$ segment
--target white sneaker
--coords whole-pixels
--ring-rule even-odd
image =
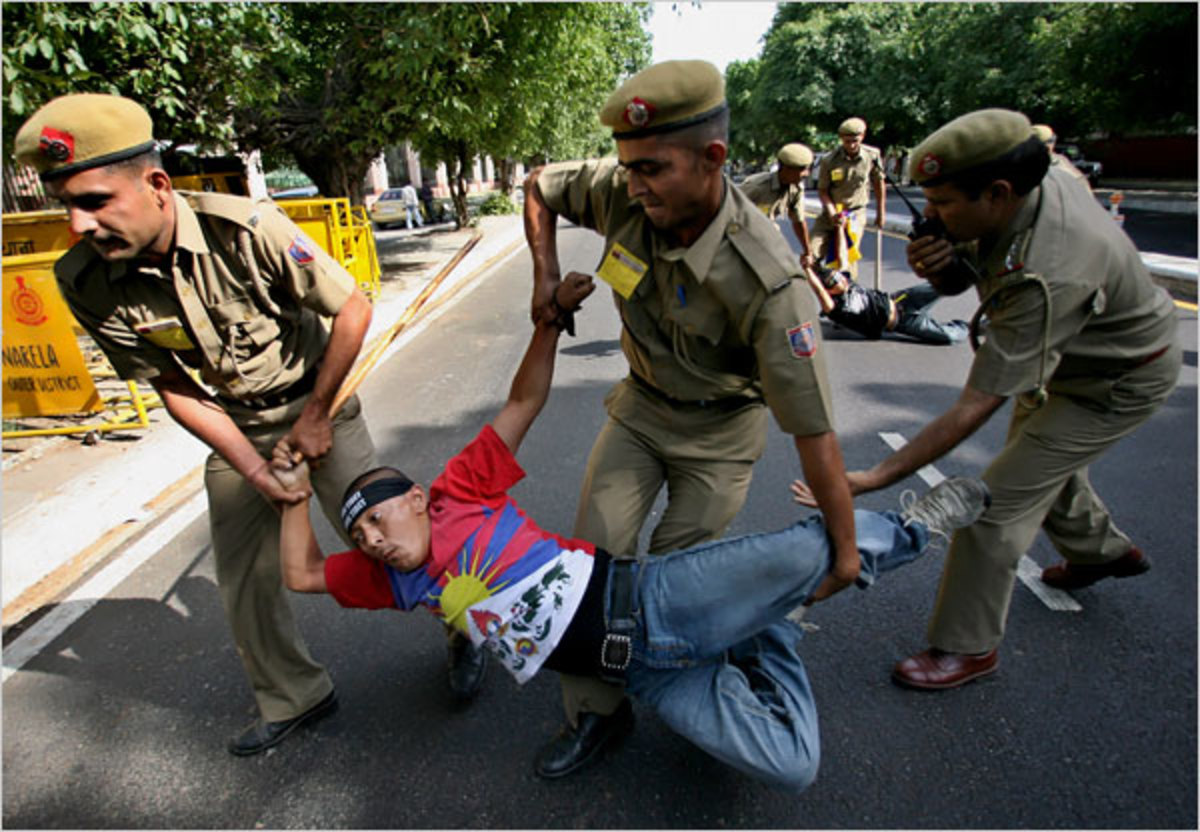
[[[900,500],[906,525],[916,522],[925,526],[931,535],[947,539],[954,530],[971,525],[981,516],[991,503],[991,495],[985,483],[977,478],[956,477],[947,479],[918,499],[913,491],[906,491],[901,494]]]

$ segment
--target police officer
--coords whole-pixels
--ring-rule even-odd
[[[812,233],[816,259],[825,259],[830,249],[837,251],[837,234],[844,234],[847,226],[851,228],[860,242],[866,226],[866,209],[871,189],[875,195],[878,227],[883,228],[886,211],[886,191],[880,150],[863,143],[867,127],[864,119],[853,117],[845,120],[838,128],[840,145],[822,160],[818,182],[818,193],[822,208],[814,222]],[[841,265],[841,270],[850,271],[852,278],[857,278],[857,261]]]
[[[739,186],[745,195],[762,210],[768,218],[774,220],[778,217],[786,214],[801,245],[801,262],[807,266],[813,265],[812,246],[804,216],[804,204],[805,182],[809,175],[813,158],[812,151],[803,143],[788,143],[777,152],[778,170],[764,172],[747,177]]]
[[[228,744],[233,755],[252,755],[277,744],[298,727],[334,712],[338,702],[327,671],[312,659],[297,630],[279,576],[277,503],[298,502],[304,495],[284,490],[269,472],[266,458],[282,436],[317,466],[314,487],[335,529],[342,492],[353,477],[373,464],[374,448],[355,397],[331,420],[329,404],[356,357],[371,318],[371,307],[349,274],[301,232],[274,203],[214,193],[175,192],[161,164],[148,113],[136,102],[114,95],[84,94],[54,98],[22,125],[15,141],[17,160],[37,168],[48,192],[66,206],[72,231],[83,238],[55,264],[58,286],[77,320],[104,351],[120,377],[150,382],[175,420],[211,447],[205,474],[217,582],[239,652],[261,715]]]
[[[972,434],[1009,398],[1016,399],[1005,445],[982,476],[992,493],[992,506],[976,524],[953,535],[928,633],[930,648],[897,664],[892,677],[902,685],[925,689],[953,688],[995,671],[1018,561],[1042,528],[1065,560],[1044,570],[1041,580],[1054,587],[1074,590],[1108,577],[1131,577],[1150,569],[1150,561],[1117,526],[1088,481],[1088,465],[1155,413],[1175,387],[1181,363],[1173,301],[1154,285],[1132,243],[1067,172],[1050,165],[1049,154],[1024,114],[991,108],[971,113],[942,126],[913,151],[911,174],[927,198],[926,215],[943,221],[948,239],[921,237],[907,247],[910,266],[944,293],[956,293],[973,284],[982,300],[971,329],[976,355],[960,399],[901,449],[869,470],[848,474],[855,494],[883,488],[929,464]]]
[[[1055,152],[1056,140],[1056,135],[1051,127],[1045,124],[1034,124],[1033,129],[1036,136],[1044,143],[1051,155],[1051,165],[1062,169],[1083,184],[1091,194],[1091,185],[1086,175],[1081,171],[1064,155]]]
[[[621,343],[631,371],[606,397],[608,419],[594,443],[585,474],[574,533],[614,553],[635,553],[640,529],[664,483],[668,490],[668,504],[649,541],[652,554],[682,548],[720,536],[745,501],[753,464],[764,451],[768,407],[784,431],[793,434],[804,471],[811,477],[837,553],[834,575],[815,595],[822,598],[852,581],[857,569],[852,506],[832,419],[817,311],[809,290],[796,277],[797,262],[779,232],[721,171],[727,156],[728,112],[721,72],[705,61],[672,61],[654,65],[630,79],[609,97],[599,116],[616,140],[618,158],[555,164],[533,170],[526,182],[525,226],[534,264],[534,320],[557,318],[552,299],[560,277],[555,227],[559,215],[604,234],[606,250],[596,274],[610,285],[623,324]],[[568,726],[540,753],[535,769],[541,777],[562,777],[592,759],[606,743],[631,728],[632,712],[619,687],[577,677],[563,677]]]

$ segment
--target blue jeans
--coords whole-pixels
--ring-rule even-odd
[[[828,572],[833,554],[822,518],[817,516],[780,531],[721,540],[650,558],[639,558],[633,565],[635,583],[633,656],[626,672],[628,694],[652,708],[672,729],[724,763],[773,784],[799,790],[814,782],[819,762],[819,739],[815,701],[796,647],[803,631],[784,617],[808,598]],[[905,527],[899,514],[855,511],[857,538],[862,565],[859,584],[870,585],[878,574],[916,559],[929,538],[920,524]]]
[[[409,229],[413,228],[414,219],[417,227],[422,227],[423,223],[419,209],[417,205],[409,205],[405,204],[406,218],[406,227]]]
[[[964,320],[955,320],[940,322],[932,317],[931,306],[940,296],[931,284],[921,283],[892,294],[892,298],[897,307],[898,317],[894,332],[904,334],[919,340],[935,344],[946,345],[962,341],[967,337],[969,326]]]

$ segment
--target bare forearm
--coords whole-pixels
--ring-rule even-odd
[[[154,379],[152,383],[162,400],[165,407],[174,420],[221,456],[246,479],[252,481],[266,470],[266,461],[221,406],[189,379],[182,376],[177,377],[161,377]]]
[[[537,181],[541,168],[532,171],[525,183],[524,220],[525,233],[533,264],[535,288],[548,284],[558,284],[561,275],[556,243],[556,230],[557,216],[545,203],[537,186]]]
[[[819,190],[818,195],[822,208],[825,214],[831,217],[836,213],[836,207],[828,191],[824,190]]]
[[[516,453],[528,430],[546,403],[552,380],[559,334],[557,327],[553,323],[540,322],[535,325],[535,331],[512,382],[508,399],[492,423],[493,429],[510,450]]]
[[[306,404],[306,408],[320,409],[322,413],[327,413],[330,405],[357,357],[372,318],[372,307],[360,290],[356,289],[333,318],[332,326],[313,391]]]
[[[821,311],[827,314],[832,311],[835,305],[828,291],[813,271],[812,269],[805,267],[803,270],[807,281],[814,294],[817,296]]]
[[[308,499],[295,504],[285,505],[282,511],[280,547],[281,570],[284,583],[291,591],[315,593],[327,591],[324,579],[324,560],[311,526]]]
[[[556,358],[559,330],[555,325],[542,323],[535,326],[535,332],[511,384],[509,401],[518,403],[526,409],[540,412],[548,397],[551,386]]]
[[[836,434],[832,432],[811,436],[794,438],[805,477],[811,488],[840,561],[845,553],[853,553],[853,560],[857,563],[857,549],[852,498],[846,476],[844,464]]]
[[[929,424],[910,442],[866,472],[866,490],[874,490],[886,487],[906,477],[943,456],[976,431],[1004,403],[1005,399],[980,392],[968,387],[952,407]]]
[[[793,229],[802,245],[804,255],[812,254],[812,250],[810,238],[806,223],[803,218],[799,219],[792,218]]]

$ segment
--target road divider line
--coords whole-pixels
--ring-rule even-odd
[[[6,682],[17,671],[41,652],[138,568],[161,550],[189,525],[207,510],[207,492],[200,491],[129,548],[118,558],[103,568],[92,578],[78,588],[3,650],[3,668],[0,683]]]
[[[1017,577],[1031,592],[1051,610],[1062,612],[1082,612],[1082,606],[1068,593],[1047,585],[1040,580],[1042,568],[1027,555],[1022,555],[1017,565]],[[930,465],[918,470],[917,475],[932,488],[946,479],[937,469]],[[883,442],[894,450],[898,450],[906,444],[906,440],[901,434],[892,432],[881,432],[879,435]]]

